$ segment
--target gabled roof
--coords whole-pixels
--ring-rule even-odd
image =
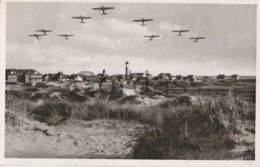
[[[52,79],[50,80],[54,80],[65,79],[70,79],[69,76],[66,75],[61,72],[59,72],[50,78]]]
[[[80,75],[76,75],[73,79],[73,80],[78,81],[83,81],[83,79]]]

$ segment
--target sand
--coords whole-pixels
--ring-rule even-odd
[[[58,126],[51,126],[26,118],[26,116],[19,116],[18,119],[19,125],[11,125],[10,123],[6,123],[6,135],[5,140],[6,146],[5,151],[6,149],[5,157],[8,158],[130,158],[131,156],[132,147],[128,147],[129,145],[134,144],[135,135],[143,126],[134,122],[130,122],[114,120],[105,120],[107,119],[88,121],[70,119]]]

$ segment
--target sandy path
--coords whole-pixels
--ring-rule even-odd
[[[13,126],[6,123],[5,154],[6,158],[131,158],[131,148],[126,147],[128,142],[134,140],[135,133],[143,126],[134,122],[130,122],[114,120],[95,120],[91,121],[73,120],[71,119],[56,127],[47,125],[33,120],[30,120],[24,117],[19,117],[20,126]]]

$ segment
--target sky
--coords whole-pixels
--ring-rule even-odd
[[[100,74],[104,68],[108,74],[125,74],[125,62],[128,61],[131,72],[144,72],[148,69],[151,74],[156,75],[162,72],[168,72],[174,75],[212,75],[223,74],[256,75],[256,5],[222,4],[204,4],[144,3],[89,3],[83,2],[79,3],[65,2],[7,2],[6,55],[6,67],[20,69],[35,69],[41,73],[54,73],[61,71],[68,74],[77,73],[81,71],[92,71]],[[38,40],[27,35],[37,33],[35,29],[49,29],[54,31]],[[101,11],[92,10],[93,7],[100,7],[101,5],[114,7],[114,10],[108,10],[108,15],[101,15]],[[145,26],[141,26],[132,20],[142,18],[154,19]],[[93,17],[87,20],[85,24],[80,24],[78,20],[70,18],[81,15]],[[191,30],[180,37],[171,30],[186,29]],[[202,36],[207,38],[196,43],[188,38]],[[151,41],[147,40],[144,36],[153,34],[161,36]],[[57,34],[74,34],[69,40],[65,40]]]

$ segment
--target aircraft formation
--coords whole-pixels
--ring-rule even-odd
[[[36,30],[36,32],[40,32],[43,34],[32,34],[28,36],[33,37],[34,37],[38,40],[40,40],[42,36],[47,36],[49,32],[52,32],[52,30],[42,29],[38,30]],[[115,8],[113,7],[102,6],[104,5],[100,6],[102,7],[92,8],[92,10],[99,10],[101,11],[101,15],[108,15],[108,13],[106,13],[106,10],[111,10]],[[80,16],[73,16],[72,19],[77,19],[81,21],[79,23],[83,24],[84,23],[87,23],[83,20],[90,19],[93,17],[78,15]],[[145,22],[153,21],[153,19],[149,19],[141,18],[140,19],[136,19],[132,21],[141,23],[140,26],[146,26]],[[185,33],[190,31],[188,30],[178,29],[180,30],[173,30],[171,31],[177,33],[177,36],[182,36],[182,33]],[[62,37],[66,40],[71,39],[69,38],[75,35],[64,33],[66,34],[58,34],[58,36]],[[151,41],[155,38],[161,37],[158,35],[150,34],[152,35],[145,35],[144,37]],[[190,37],[189,39],[193,40],[193,42],[198,42],[198,40],[205,39],[205,37],[198,36],[196,37]]]

